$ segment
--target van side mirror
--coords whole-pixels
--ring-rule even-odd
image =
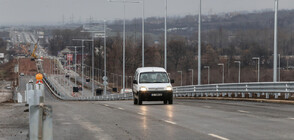
[[[137,80],[133,80],[133,84],[138,84]]]
[[[175,81],[172,79],[169,81],[173,84]]]

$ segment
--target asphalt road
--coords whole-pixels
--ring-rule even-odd
[[[63,102],[56,100],[46,89],[46,104],[53,105],[54,119],[54,140],[78,140],[85,139],[89,140],[104,139],[118,139],[122,140],[129,139],[152,139],[156,140],[161,139],[180,139],[219,140],[217,139],[226,140],[228,139],[233,140],[263,139],[272,140],[289,140],[294,138],[294,105],[247,102],[223,101],[213,101],[176,99],[174,105],[163,105],[162,102],[143,102],[143,106],[133,105],[132,101],[118,101],[96,102]]]

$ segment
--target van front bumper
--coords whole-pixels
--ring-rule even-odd
[[[159,101],[168,100],[172,98],[173,96],[173,92],[171,91],[148,91],[144,92],[140,91],[137,95],[135,95],[137,99],[139,95],[141,97],[139,98],[143,101]]]

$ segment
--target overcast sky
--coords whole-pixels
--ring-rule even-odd
[[[62,23],[62,17],[64,16],[67,23],[72,15],[75,21],[85,21],[92,17],[97,20],[108,19],[106,20],[121,19],[123,16],[123,3],[108,2],[107,0],[0,0],[0,25],[15,24],[24,24],[28,25],[33,24],[58,24]],[[274,0],[203,0],[203,13],[208,14],[220,13],[225,12],[262,10],[265,9],[273,9],[274,5]],[[198,14],[199,0],[168,0],[168,16],[179,16],[191,14]],[[155,16],[164,16],[164,4],[165,0],[145,0],[145,9],[146,17]],[[126,17],[129,19],[136,17],[140,17],[142,12],[141,13],[142,4],[126,4]],[[294,9],[294,0],[279,0],[279,9]]]

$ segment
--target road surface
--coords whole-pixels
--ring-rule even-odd
[[[161,139],[175,139],[224,140],[231,139],[246,140],[250,139],[285,140],[289,140],[294,138],[294,105],[261,103],[249,102],[219,101],[191,100],[176,99],[174,105],[164,105],[160,102],[144,102],[142,106],[133,105],[132,101],[117,101],[95,102],[64,102],[56,100],[46,89],[46,103],[53,105],[54,119],[54,140],[76,140],[85,139],[89,140],[104,139],[152,139],[156,140]]]

